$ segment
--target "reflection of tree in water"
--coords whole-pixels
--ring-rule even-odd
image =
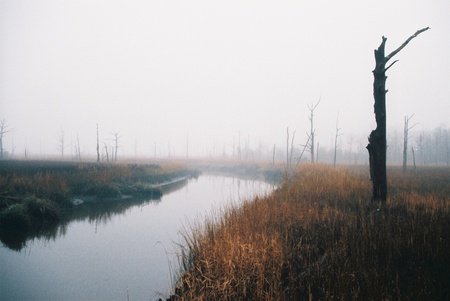
[[[101,223],[105,224],[110,221],[114,216],[125,214],[128,209],[135,206],[142,206],[151,203],[160,203],[162,194],[168,194],[185,186],[189,181],[184,180],[161,187],[159,192],[143,197],[139,197],[116,199],[101,199],[93,201],[87,201],[75,207],[69,211],[63,214],[63,219],[59,222],[41,224],[29,229],[18,230],[12,229],[0,229],[0,239],[4,246],[10,249],[18,252],[25,248],[29,242],[35,239],[47,241],[54,241],[58,238],[63,236],[67,233],[68,225],[74,221],[82,221],[86,220],[90,223]]]

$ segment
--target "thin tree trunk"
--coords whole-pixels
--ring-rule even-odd
[[[272,165],[275,165],[275,154],[276,144],[274,144],[273,148],[272,161]]]
[[[408,123],[409,119],[405,116],[404,132],[404,136],[403,155],[403,166],[402,168],[403,172],[406,172],[407,165],[407,161],[408,139]]]
[[[98,123],[97,126],[97,162],[100,162],[100,151],[99,140],[99,136]]]

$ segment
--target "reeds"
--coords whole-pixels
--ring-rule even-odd
[[[419,170],[414,174],[404,174],[394,169],[388,170],[392,193],[386,205],[370,202],[371,184],[366,170],[337,169],[321,165],[309,165],[302,168],[278,190],[271,195],[245,202],[239,206],[228,208],[186,231],[184,235],[185,242],[180,255],[181,271],[171,300],[393,300],[449,300],[450,264],[448,258],[450,225],[449,221],[450,201],[449,185],[450,173],[449,169],[435,170]]]
[[[199,175],[196,171],[190,170],[179,164],[173,163],[166,163],[162,165],[150,164],[101,164],[90,162],[81,163],[77,162],[31,161],[2,161],[0,167],[0,228],[5,226],[15,228],[19,225],[26,227],[32,226],[38,222],[52,222],[59,219],[61,212],[71,207],[71,197],[91,197],[99,199],[118,199],[124,194],[138,196],[142,195],[161,196],[160,192],[149,184],[160,183],[181,176]]]

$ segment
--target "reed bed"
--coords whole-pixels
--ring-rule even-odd
[[[449,300],[450,280],[450,235],[449,210],[450,212],[449,169],[424,169],[405,174],[396,169],[389,169],[390,196],[386,204],[373,203],[370,198],[371,186],[366,169],[334,168],[322,165],[307,165],[300,169],[273,194],[248,201],[238,206],[227,208],[184,231],[184,243],[180,252],[180,269],[177,281],[169,300]]]
[[[43,222],[54,222],[60,219],[61,213],[73,207],[71,200],[76,197],[103,199],[120,199],[122,194],[138,196],[157,195],[161,193],[153,184],[161,183],[179,177],[197,176],[198,172],[177,163],[151,164],[131,164],[121,163],[109,164],[89,162],[28,161],[2,161],[0,165],[0,227],[17,228],[27,228]]]

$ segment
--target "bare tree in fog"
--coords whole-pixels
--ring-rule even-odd
[[[2,159],[4,158],[4,154],[3,141],[5,134],[6,134],[11,132],[15,130],[7,125],[7,121],[5,119],[1,119],[3,120],[0,120],[0,159]]]
[[[276,144],[273,145],[272,160],[272,165],[275,165],[275,158]]]
[[[119,137],[119,132],[114,132],[112,133],[114,137],[113,139],[115,144],[114,151],[114,155],[112,159],[112,162],[117,162],[117,153],[119,146],[119,140],[121,137],[120,135]]]
[[[79,161],[81,161],[81,154],[80,147],[79,136],[77,132],[77,141],[75,149],[76,159]]]
[[[98,124],[96,125],[97,139],[97,144],[96,148],[97,154],[97,162],[100,162],[100,153],[99,138],[99,133]]]
[[[66,147],[65,142],[65,135],[64,130],[61,130],[61,131],[58,137],[58,143],[57,148],[60,152],[61,153],[61,157],[64,157],[64,152]]]
[[[403,169],[402,167],[403,172],[406,172],[407,162],[408,141],[409,139],[409,130],[410,130],[418,124],[418,123],[415,124],[411,126],[409,126],[409,122],[414,115],[413,113],[413,115],[404,117],[404,122],[403,141]],[[413,151],[413,156],[414,154],[414,149]]]
[[[338,126],[339,114],[338,114],[336,122],[335,142],[334,145],[334,152],[333,165],[336,166],[337,152],[337,148],[339,147],[338,140],[339,136],[341,136],[344,134],[339,132],[340,130],[340,128]]]
[[[421,33],[429,29],[429,26],[418,31],[410,37],[398,48],[385,57],[385,44],[387,39],[383,36],[380,46],[374,51],[376,64],[374,71],[373,69],[374,81],[373,87],[374,101],[374,110],[377,127],[370,133],[369,140],[367,147],[369,154],[370,170],[370,174],[373,186],[373,200],[386,202],[387,198],[386,154],[387,142],[386,137],[386,77],[386,71],[399,60],[394,61],[390,65],[386,67],[389,60],[405,47],[410,41]]]
[[[288,174],[289,173],[292,159],[293,151],[294,150],[293,148],[295,136],[295,130],[290,141],[290,137],[289,132],[289,127],[287,127],[287,136],[286,155],[286,174]]]
[[[306,145],[305,143],[306,149],[310,150],[311,158],[311,162],[314,163],[315,161],[315,137],[316,135],[314,127],[314,111],[317,107],[321,100],[322,99],[319,99],[316,104],[312,103],[310,107],[309,103],[307,106],[310,111],[310,116],[308,117],[310,121],[310,131],[307,135],[308,139]]]
[[[109,156],[108,145],[104,142],[103,141],[104,145],[104,149],[106,154],[106,160],[108,164],[109,162]]]
[[[300,162],[306,149],[309,144],[309,140],[310,138],[309,136],[305,145],[301,145],[303,146],[303,148],[297,161],[296,165],[298,165]]]

